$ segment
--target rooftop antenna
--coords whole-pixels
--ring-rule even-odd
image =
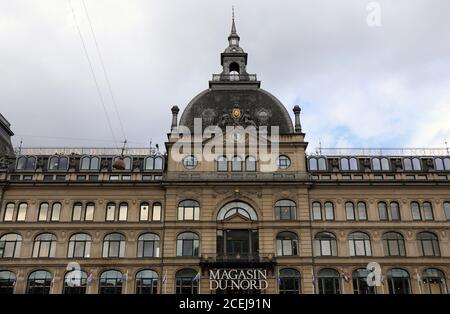
[[[319,142],[319,154],[322,155],[322,145],[320,139]]]
[[[447,155],[450,155],[448,144],[447,140],[445,139],[444,141],[446,149]]]
[[[21,153],[23,142],[23,138],[21,138],[18,150],[18,155],[22,154]]]

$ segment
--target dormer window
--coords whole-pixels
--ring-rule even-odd
[[[238,45],[238,40],[233,38],[233,39],[230,40],[231,45]]]

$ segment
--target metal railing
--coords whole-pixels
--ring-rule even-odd
[[[209,172],[202,172],[193,172],[189,173],[185,172],[169,172],[165,174],[163,180],[166,181],[234,181],[302,181],[309,180],[311,174],[304,172],[279,172],[281,171],[273,172]]]
[[[257,78],[256,74],[213,74],[212,79],[213,82],[225,81],[229,82],[240,81],[252,81],[256,82]]]
[[[227,253],[219,254],[213,256],[202,256],[201,260],[204,263],[249,263],[268,262],[272,262],[276,259],[273,254],[263,256],[257,253],[241,253],[243,254],[237,253],[233,254]]]
[[[450,148],[322,148],[318,147],[320,148],[316,148],[314,152],[306,152],[310,156],[315,156],[319,155],[324,156],[396,156],[394,157],[401,156],[450,156]]]
[[[18,148],[18,147],[14,150],[20,155],[53,155],[57,154],[64,155],[69,155],[73,154],[82,155],[99,155],[114,156],[121,155],[123,149],[119,148],[106,148],[84,147],[24,147]],[[153,155],[157,153],[154,148],[126,148],[124,152],[125,155],[142,156]]]

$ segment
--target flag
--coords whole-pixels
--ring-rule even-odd
[[[87,282],[88,286],[90,286],[92,282],[93,278],[93,273],[91,272],[90,271],[87,278]]]
[[[314,288],[315,286],[315,282],[316,280],[314,270],[312,270],[312,284]]]
[[[167,269],[162,279],[162,283],[165,284],[167,279]]]
[[[129,280],[128,279],[128,272],[122,276],[122,280],[125,281]]]
[[[194,278],[192,280],[193,282],[201,280],[200,279],[201,276],[199,271]]]
[[[350,277],[347,273],[344,272],[342,275],[343,278],[345,282],[349,282],[351,278]]]

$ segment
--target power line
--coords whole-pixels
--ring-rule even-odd
[[[89,65],[90,71],[94,81],[99,98],[100,101],[104,111],[107,122],[113,138],[116,147],[117,149],[117,140],[114,133],[111,122],[106,107],[103,96],[101,92],[95,72],[93,68],[93,65],[88,53],[85,41],[82,35],[78,22],[75,11],[71,2],[71,0],[68,0],[69,5],[71,9],[74,20],[79,36],[81,40],[84,52]]]
[[[124,141],[126,141],[126,137],[123,124],[119,113],[118,108],[112,89],[110,82],[103,59],[96,35],[95,34],[94,28],[89,15],[87,6],[86,5],[85,0],[82,0],[82,2],[84,9],[90,28],[91,33],[93,37],[97,52],[105,79],[107,84],[108,89],[112,102],[114,106],[117,117],[121,128],[122,134]]]

